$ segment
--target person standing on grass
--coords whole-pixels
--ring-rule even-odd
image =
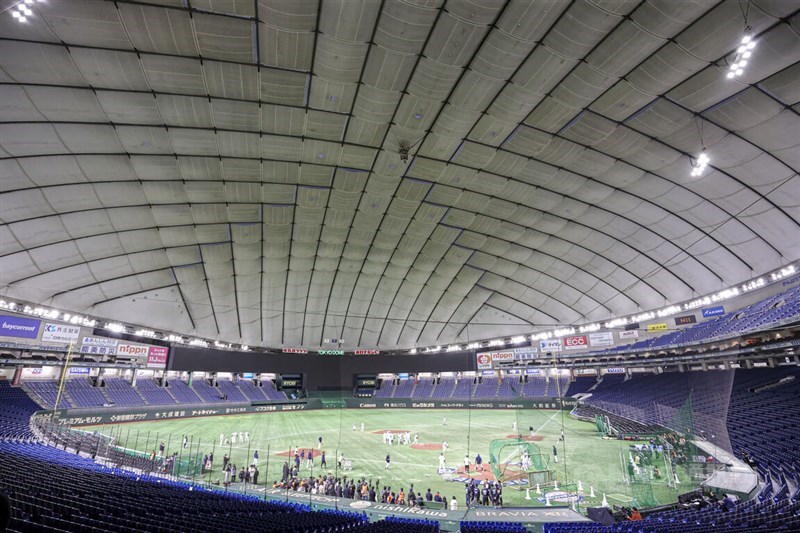
[[[360,425],[360,431],[363,432],[364,432],[365,428],[364,422],[362,421]]]
[[[321,436],[319,436],[318,439],[318,450],[321,450],[322,445],[323,441],[323,437]]]
[[[159,457],[163,457],[164,456],[165,446],[162,440],[159,445]]]
[[[443,427],[446,427],[447,425],[447,419],[445,416],[443,419]]]
[[[231,434],[231,439],[230,437],[231,443],[232,444],[236,444],[236,437],[237,435],[235,431],[234,430]]]
[[[253,458],[253,464],[257,467],[259,456],[257,449],[254,453]]]
[[[467,453],[464,458],[464,463],[465,473],[469,473],[470,459]]]
[[[390,461],[391,463],[390,455],[388,452],[385,459],[385,470],[389,470],[390,468]]]
[[[253,484],[257,486],[258,483],[259,471],[256,466],[253,472],[252,476],[252,480]]]
[[[214,456],[213,451],[209,454],[208,463],[208,469],[211,469],[213,466]]]
[[[456,499],[454,495],[451,499],[450,504],[450,510],[453,511],[457,511],[458,509],[458,504]]]
[[[249,432],[245,432],[245,442],[250,442],[250,436]]]
[[[478,452],[475,459],[476,471],[482,471],[482,458]]]
[[[321,458],[321,467],[323,468],[327,468],[325,451],[322,451]]]
[[[308,454],[307,458],[307,462],[306,467],[309,468],[313,468],[313,452],[310,448]]]
[[[183,448],[186,449],[188,445],[188,437],[189,436],[185,435],[183,437]]]
[[[558,453],[556,445],[554,445],[553,448],[553,452],[554,462],[557,463],[558,463],[558,457],[557,453]]]
[[[220,433],[220,446],[223,446],[224,442],[224,433]]]

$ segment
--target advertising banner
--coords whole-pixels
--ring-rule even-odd
[[[562,344],[560,339],[548,339],[546,340],[540,340],[540,349],[543,353],[552,352],[562,352]]]
[[[247,372],[242,374],[242,378],[245,379],[254,379],[255,375],[255,373],[251,372]]]
[[[87,367],[73,367],[69,368],[69,374],[73,375],[88,374],[90,373],[90,369]]]
[[[45,342],[73,342],[79,339],[81,330],[80,326],[49,323],[44,324],[41,340]]]
[[[514,360],[514,352],[497,352],[492,354],[494,362],[509,362]]]
[[[166,366],[169,352],[169,348],[158,346],[150,346],[148,352],[147,368],[165,368]]]
[[[723,315],[725,313],[724,306],[713,306],[715,307],[704,308],[702,311],[702,317],[706,318]]]
[[[614,342],[612,332],[599,332],[595,333],[589,333],[589,342],[591,346],[602,347],[613,346]]]
[[[83,337],[80,349],[79,351],[83,353],[106,355],[115,355],[116,353],[118,342],[116,339],[103,338],[99,337]]]
[[[492,354],[488,352],[483,352],[485,353],[480,353],[476,354],[477,364],[478,369],[492,369]]]
[[[596,375],[596,370],[594,369],[590,369],[585,368],[581,369],[576,369],[576,374],[581,375]]]
[[[657,323],[655,324],[648,324],[647,327],[647,331],[650,332],[665,331],[668,329],[668,325],[665,323]]]
[[[613,368],[608,368],[606,369],[606,373],[613,374],[621,374],[625,373],[625,369],[620,367],[611,367]]]
[[[697,322],[695,315],[685,315],[683,316],[679,316],[674,318],[676,326],[692,324]]]
[[[565,348],[569,350],[584,349],[588,347],[588,339],[586,335],[581,335],[577,336],[569,336],[563,338],[563,344]]]
[[[515,348],[514,350],[515,360],[533,360],[537,358],[538,348],[531,346],[529,347],[519,348]]]
[[[141,345],[125,344],[120,343],[117,347],[117,355],[120,356],[143,358],[148,356],[148,346]]]
[[[0,336],[37,339],[41,322],[38,320],[14,316],[0,315]]]
[[[639,336],[639,331],[635,329],[633,330],[627,330],[618,332],[618,335],[621,340],[626,339],[637,339]]]

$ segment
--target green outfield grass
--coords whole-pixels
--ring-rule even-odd
[[[214,470],[202,479],[213,482],[222,479],[221,469],[223,454],[227,453],[236,467],[251,463],[254,450],[259,452],[260,486],[279,480],[283,462],[292,459],[286,454],[296,446],[314,449],[315,457],[313,471],[301,463],[300,475],[336,474],[371,479],[396,490],[413,483],[416,491],[423,492],[429,488],[449,498],[454,495],[463,506],[464,483],[445,481],[437,470],[442,441],[447,440],[449,448],[445,455],[448,467],[462,464],[466,452],[473,460],[478,452],[488,464],[490,441],[511,436],[514,420],[525,436],[532,425],[542,439],[534,443],[547,455],[561,487],[568,484],[573,490],[580,479],[584,489],[585,505],[598,504],[605,494],[611,504],[629,504],[633,495],[624,483],[620,455],[631,443],[601,439],[593,424],[574,419],[560,411],[550,410],[491,411],[473,410],[328,409],[323,410],[236,415],[87,427],[83,429],[114,435],[121,446],[149,453],[162,441],[167,445],[167,455],[176,450],[183,458],[190,451],[181,447],[182,435],[190,435],[192,454],[215,452]],[[382,444],[383,430],[406,430],[418,434],[420,443],[436,445],[435,449],[414,449],[409,446]],[[525,491],[508,488],[503,492],[506,506],[544,505],[535,499],[525,500]],[[229,438],[232,431],[250,433],[250,443],[220,446],[219,433]],[[675,501],[678,493],[661,483],[653,485],[655,498],[661,503]],[[351,472],[336,472],[336,458],[340,452],[353,462]],[[318,446],[318,436],[323,436],[323,448],[327,456],[327,469],[321,470]],[[559,464],[552,463],[552,447],[558,446]],[[391,454],[391,469],[385,471],[385,455]],[[590,486],[594,487],[596,498],[589,498]],[[563,422],[565,442],[559,442]],[[688,480],[683,479],[682,492],[689,487]],[[366,431],[359,430],[363,421]]]

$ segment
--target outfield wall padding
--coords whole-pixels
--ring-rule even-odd
[[[304,400],[270,403],[262,402],[242,403],[159,406],[137,407],[116,407],[81,409],[62,409],[55,411],[60,424],[75,426],[143,421],[164,420],[210,416],[309,410],[320,409],[324,407],[321,399],[313,398]],[[393,408],[398,409],[498,409],[503,410],[514,409],[572,409],[576,404],[575,398],[546,398],[511,401],[485,400],[434,400],[422,401],[406,399],[374,399],[342,398],[346,408],[365,409]],[[35,416],[51,418],[53,411],[38,411]]]

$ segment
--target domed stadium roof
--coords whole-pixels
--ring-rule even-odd
[[[319,346],[338,338],[348,347],[408,348],[532,331],[561,324],[580,324],[650,309],[719,290],[800,258],[800,13],[792,0],[723,1],[335,0],[49,0],[18,9],[19,1],[0,1],[0,185],[0,292],[3,296],[185,334],[262,346]],[[704,149],[710,162],[696,172]]]

